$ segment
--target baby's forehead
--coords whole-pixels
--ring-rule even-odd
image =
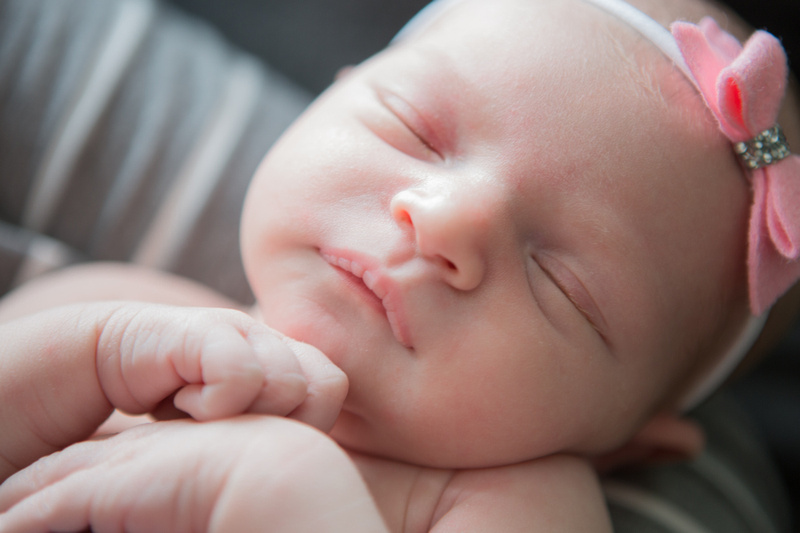
[[[532,92],[557,85],[565,92],[584,90],[584,86],[597,90],[617,83],[623,91],[630,84],[636,89],[659,94],[660,98],[669,98],[676,94],[693,95],[691,87],[672,66],[670,61],[637,32],[616,18],[583,0],[498,0],[491,2],[476,0],[441,0],[432,4],[439,7],[420,21],[414,21],[395,40],[400,44],[410,41],[422,48],[430,61],[440,63],[439,68],[453,67],[466,72],[463,76],[476,85],[488,81],[527,84]]]
[[[613,184],[620,198],[639,196],[643,182],[652,190],[685,190],[685,184],[660,174],[665,167],[682,176],[691,175],[698,144],[712,146],[728,155],[707,109],[687,79],[658,50],[629,27],[583,0],[453,0],[445,3],[447,9],[400,39],[377,69],[376,77],[411,100],[412,105],[465,145],[472,143],[500,155],[524,178],[525,173],[544,172],[556,179],[587,191]],[[646,179],[623,179],[646,171]],[[505,146],[491,145],[491,139],[503,139]],[[606,202],[605,194],[598,194],[596,202]]]
[[[689,80],[647,39],[623,22],[583,0],[450,0],[440,13],[398,43],[409,52],[397,54],[398,62],[409,61],[412,70],[395,69],[390,60],[386,73],[400,76],[407,87],[416,87],[415,99],[435,114],[444,108],[464,139],[485,140],[493,135],[514,146],[494,146],[519,173],[544,172],[584,192],[598,190],[596,202],[609,202],[605,192],[611,185],[619,199],[615,207],[622,211],[641,210],[636,198],[653,198],[655,210],[667,199],[676,204],[667,207],[698,223],[705,214],[692,211],[697,205],[683,198],[717,195],[716,188],[728,186],[711,179],[695,180],[700,168],[713,161],[725,176],[719,179],[740,188],[744,181],[727,142]]]
[[[557,110],[568,115],[562,130],[601,115],[608,121],[617,122],[630,119],[629,113],[616,113],[617,108],[642,106],[646,111],[638,120],[659,120],[660,114],[673,108],[690,107],[703,113],[703,107],[689,83],[657,49],[624,24],[582,0],[500,0],[494,1],[457,0],[444,3],[448,8],[423,25],[404,34],[396,46],[409,48],[411,53],[396,55],[397,65],[390,60],[384,73],[392,76],[402,72],[405,84],[420,83],[422,91],[439,97],[439,104],[464,102],[459,112],[466,115],[491,114],[499,122],[516,118],[533,127],[547,122],[543,116]]]

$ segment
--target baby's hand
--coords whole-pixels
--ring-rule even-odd
[[[322,353],[310,346],[287,339],[243,313],[227,309],[176,307],[137,303],[94,303],[70,305],[31,315],[0,325],[0,343],[3,347],[0,374],[0,481],[40,457],[91,435],[115,408],[135,414],[163,411],[162,406],[174,399],[174,405],[198,420],[212,420],[247,412],[290,416],[325,431],[333,425],[347,391],[347,378]]]
[[[336,532],[385,531],[381,518],[360,475],[345,453],[327,436],[303,424],[277,417],[247,415],[203,424],[185,420],[141,425],[104,440],[78,443],[58,453],[48,456],[12,477],[0,487],[0,533],[20,532],[81,531],[173,532],[316,531]]]
[[[231,310],[173,307],[138,304],[123,304],[101,321],[97,341],[96,366],[99,383],[113,407],[135,414],[150,412],[175,392],[174,405],[197,420],[214,420],[246,412],[291,416],[324,430],[330,429],[337,416],[347,390],[347,380],[343,373],[315,348],[287,338],[240,312]]]

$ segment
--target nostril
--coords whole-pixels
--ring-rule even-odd
[[[404,207],[400,205],[396,204],[391,206],[391,212],[392,216],[397,223],[401,226],[406,225],[410,227],[414,225],[410,214],[408,210]]]
[[[460,261],[457,257],[455,262],[439,254],[435,259],[442,277],[445,282],[457,289],[464,291],[469,291],[474,289],[482,282],[484,269],[480,263],[475,257],[462,257]]]

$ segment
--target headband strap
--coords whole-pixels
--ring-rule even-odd
[[[607,12],[637,31],[645,37],[673,62],[676,67],[697,87],[697,84],[691,71],[685,61],[682,53],[672,33],[649,16],[622,0],[583,0]]]

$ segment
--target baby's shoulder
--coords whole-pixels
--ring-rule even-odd
[[[360,456],[353,457],[368,485],[391,531],[417,532],[482,531],[538,531],[540,527],[547,531],[591,531],[611,531],[610,521],[596,474],[590,464],[581,458],[565,455],[556,455],[517,464],[490,468],[455,470],[434,469]]]
[[[559,454],[511,465],[491,468],[457,471],[450,479],[439,503],[434,520],[437,531],[459,531],[479,525],[479,531],[612,531],[607,509],[597,475],[589,462],[579,457]]]

